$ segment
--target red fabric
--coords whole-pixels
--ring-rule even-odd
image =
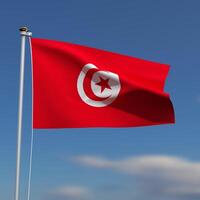
[[[174,123],[174,114],[173,107],[168,94],[164,92],[164,85],[169,69],[168,65],[148,61],[88,47],[62,42],[33,38],[31,40],[32,49],[33,71],[33,128],[72,128],[85,127],[128,127]],[[98,70],[109,71],[118,75],[120,80],[121,89],[116,99],[109,105],[102,107],[94,107],[87,104],[81,99],[77,89],[77,81],[80,73],[84,65],[90,63],[94,64],[99,69],[94,69],[90,71],[84,81],[85,93],[92,99],[99,101],[103,99],[96,96],[91,89],[91,78],[93,73]],[[108,80],[100,80],[96,85],[102,84],[101,92],[106,89],[110,91]]]

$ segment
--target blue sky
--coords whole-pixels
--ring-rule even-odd
[[[0,89],[1,93],[0,102],[1,107],[0,118],[0,199],[8,200],[13,198],[14,194],[15,166],[18,95],[20,47],[20,38],[18,30],[20,26],[25,25],[29,26],[33,33],[34,37],[53,39],[81,44],[163,63],[171,64],[171,68],[165,88],[170,94],[176,111],[176,124],[160,126],[140,128],[110,129],[72,129],[35,131],[33,159],[33,174],[31,199],[38,200],[71,200],[102,199],[106,200],[131,199],[144,200],[148,199],[177,200],[195,200],[200,198],[199,188],[200,184],[200,159],[199,155],[200,129],[199,125],[200,107],[200,61],[199,57],[200,47],[200,15],[199,10],[200,4],[198,0],[167,1],[161,0],[150,1],[146,0],[106,0],[96,1],[92,0],[78,1],[66,0],[54,1],[40,0],[28,1],[20,1],[2,0],[0,8],[0,21],[1,27],[0,48],[1,52],[0,61]],[[31,72],[29,48],[27,44],[26,58],[23,133],[21,192],[22,200],[26,199],[28,164],[31,128]]]

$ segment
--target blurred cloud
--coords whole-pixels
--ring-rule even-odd
[[[87,188],[82,186],[61,186],[63,187],[59,187],[55,189],[50,192],[49,193],[49,197],[51,197],[51,199],[55,199],[59,200],[63,199],[68,200],[66,199],[81,200],[86,199],[91,195],[91,191]]]
[[[103,169],[103,168],[112,170],[118,172],[127,174],[133,176],[137,179],[137,185],[143,197],[137,199],[144,199],[148,196],[148,199],[182,199],[191,200],[200,199],[200,162],[192,162],[188,160],[176,157],[166,156],[151,156],[129,157],[125,159],[117,160],[111,160],[100,157],[94,156],[82,155],[84,156],[76,156],[71,159],[78,164],[90,167]],[[147,195],[145,198],[144,194]]]

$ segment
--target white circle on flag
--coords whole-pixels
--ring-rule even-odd
[[[89,64],[84,65],[80,73],[77,81],[77,85],[78,93],[82,100],[87,104],[94,107],[104,107],[110,104],[116,99],[119,94],[121,87],[120,81],[118,75],[112,72],[99,70],[98,69],[95,65],[89,63]],[[92,92],[91,96],[95,96],[97,98],[93,99],[92,97],[89,97],[89,93],[87,96],[84,87],[84,81],[87,76],[88,72],[92,69],[96,69],[96,71],[92,76],[90,83],[91,84],[86,87],[90,87]]]

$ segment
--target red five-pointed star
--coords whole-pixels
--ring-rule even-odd
[[[108,79],[104,79],[101,77],[100,76],[100,81],[97,83],[95,84],[101,86],[101,94],[107,87],[107,89],[111,89],[111,88],[108,82],[109,81],[109,77]]]

